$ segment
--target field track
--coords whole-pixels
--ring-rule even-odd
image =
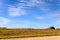
[[[1,40],[60,40],[60,36],[51,36],[49,37],[35,37],[25,38],[21,38],[9,39],[0,39]]]

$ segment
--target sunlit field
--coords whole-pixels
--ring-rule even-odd
[[[56,36],[60,35],[60,29],[0,29],[0,39],[9,38],[19,38],[32,37],[37,37],[50,36]]]

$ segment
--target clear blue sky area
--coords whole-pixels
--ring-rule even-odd
[[[60,28],[60,0],[0,0],[0,25],[1,27],[14,28],[48,28],[50,26],[54,26],[58,28]]]

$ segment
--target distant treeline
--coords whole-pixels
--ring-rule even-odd
[[[31,29],[31,30],[36,28],[10,28],[4,27],[0,27],[0,29]],[[55,28],[54,26],[50,26],[50,27],[44,29],[60,29],[60,28]],[[37,27],[37,29],[38,29],[38,28]],[[42,29],[43,29],[43,28],[42,27]]]

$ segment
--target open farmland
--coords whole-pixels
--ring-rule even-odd
[[[0,39],[11,38],[19,38],[32,37],[37,37],[50,36],[56,36],[60,35],[60,29],[0,29]]]

